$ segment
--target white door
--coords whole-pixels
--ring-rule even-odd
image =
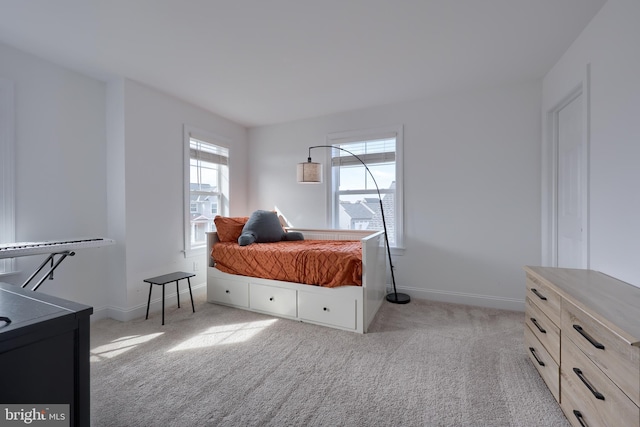
[[[586,214],[584,210],[585,185],[586,181],[584,145],[583,138],[583,96],[581,94],[557,112],[558,161],[557,198],[557,266],[567,268],[586,268],[585,229],[583,222]]]

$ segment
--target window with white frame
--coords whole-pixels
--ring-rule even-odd
[[[328,144],[338,148],[331,150],[331,216],[333,227],[342,229],[383,230],[383,212],[386,225],[390,247],[403,248],[403,232],[402,161],[402,126],[362,131],[337,133],[327,136]]]
[[[14,94],[13,83],[5,79],[0,79],[0,189],[2,190],[0,194],[0,243],[11,243],[15,242],[15,197],[14,184],[15,180],[14,159],[15,145],[14,136]],[[2,259],[0,262],[0,274],[9,273],[14,272],[14,259]]]
[[[213,220],[216,215],[229,216],[229,154],[228,141],[221,137],[192,129],[185,128],[185,253],[187,257],[195,252],[202,252],[206,246],[206,232],[215,230]]]

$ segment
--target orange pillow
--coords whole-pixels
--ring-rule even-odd
[[[220,242],[237,242],[245,224],[248,221],[249,217],[229,217],[215,216],[214,222],[218,236]]]

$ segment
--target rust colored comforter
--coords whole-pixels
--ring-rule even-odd
[[[331,287],[346,285],[362,285],[362,250],[361,241],[313,240],[287,241],[272,243],[256,243],[246,246],[240,246],[236,243],[217,243],[213,245],[211,256],[215,261],[215,267],[221,271],[232,274]]]

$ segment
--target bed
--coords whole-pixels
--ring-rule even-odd
[[[227,273],[216,268],[216,261],[211,255],[216,244],[221,244],[217,232],[207,232],[207,253],[209,257],[207,271],[207,301],[238,308],[359,333],[365,333],[383,301],[386,293],[386,255],[384,243],[384,235],[382,231],[375,232],[362,230],[331,230],[288,228],[287,231],[301,233],[306,241],[354,241],[361,249],[361,285],[345,279],[349,284],[332,283],[328,286],[324,286]]]

